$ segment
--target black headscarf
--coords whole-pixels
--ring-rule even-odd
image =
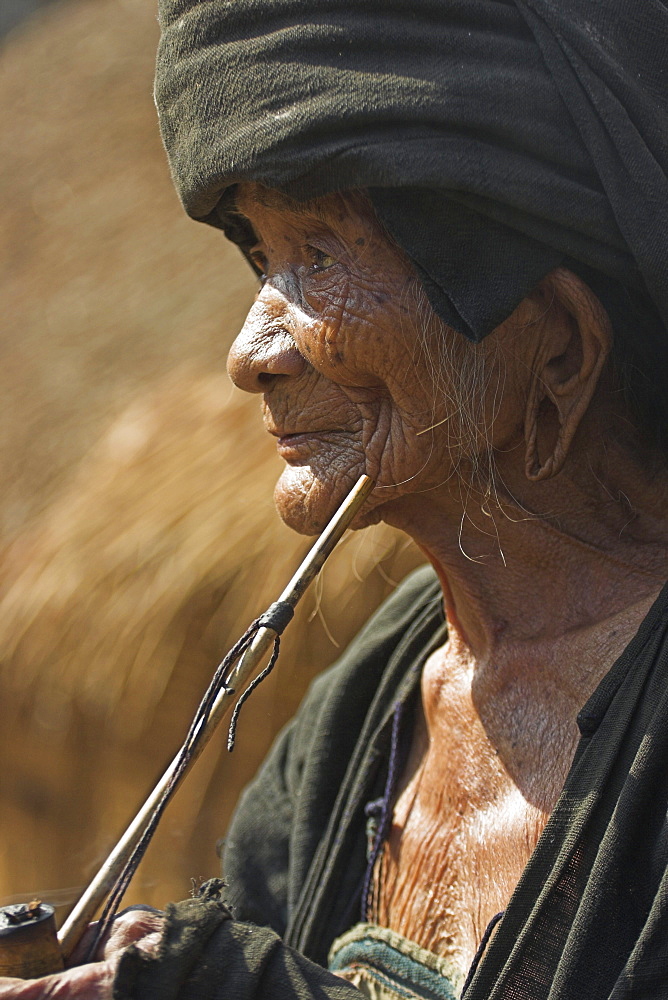
[[[599,281],[598,293],[614,297],[616,288],[651,303],[668,327],[668,9],[665,0],[159,0],[163,35],[158,58],[156,98],[174,179],[186,209],[193,217],[225,229],[224,192],[241,180],[256,180],[302,200],[346,188],[368,188],[379,217],[411,258],[438,313],[467,337],[478,341],[506,317],[543,275],[562,262]]]

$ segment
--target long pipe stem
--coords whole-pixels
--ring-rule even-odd
[[[58,934],[60,944],[66,963],[76,947],[88,925],[102,904],[141,838],[154,811],[169,784],[179,759],[177,755],[167,769],[66,919]],[[315,543],[278,599],[295,607],[374,487],[374,481],[362,475]],[[248,649],[236,665],[228,683],[229,690],[222,690],[215,702],[207,722],[200,735],[191,760],[174,787],[178,787],[208,743],[219,725],[232,708],[235,695],[257,669],[272,645],[277,633],[271,628],[261,628]]]

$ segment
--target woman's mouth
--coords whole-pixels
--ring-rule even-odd
[[[330,430],[309,430],[298,432],[282,433],[277,436],[277,450],[279,454],[285,461],[294,463],[311,455],[315,447],[322,446],[331,436],[341,432]]]

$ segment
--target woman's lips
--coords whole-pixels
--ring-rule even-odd
[[[311,436],[314,434],[319,433],[314,431],[306,431],[302,432],[294,432],[277,435],[279,444],[295,441],[306,436]]]
[[[280,456],[287,461],[294,461],[304,457],[312,452],[314,447],[323,444],[323,440],[338,432],[330,430],[310,431],[284,433],[277,436],[277,450]]]

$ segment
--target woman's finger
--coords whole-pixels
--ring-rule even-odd
[[[164,922],[164,917],[158,913],[142,910],[134,910],[119,915],[113,923],[110,934],[104,943],[101,958],[108,959],[115,957],[123,950],[132,944],[136,944],[148,954],[152,954],[160,938]]]
[[[131,944],[138,943],[148,936],[160,935],[164,918],[160,911],[149,908],[130,908],[117,916],[109,930],[96,949],[94,960],[99,961],[112,957]],[[81,940],[73,952],[69,964],[73,966],[85,963],[91,943],[97,931],[97,923],[92,923],[88,927]],[[153,946],[153,942],[147,942],[143,947],[147,951]]]
[[[113,982],[117,961],[109,961],[76,967],[54,975],[32,980],[0,978],[0,1000],[111,1000],[113,993]]]

